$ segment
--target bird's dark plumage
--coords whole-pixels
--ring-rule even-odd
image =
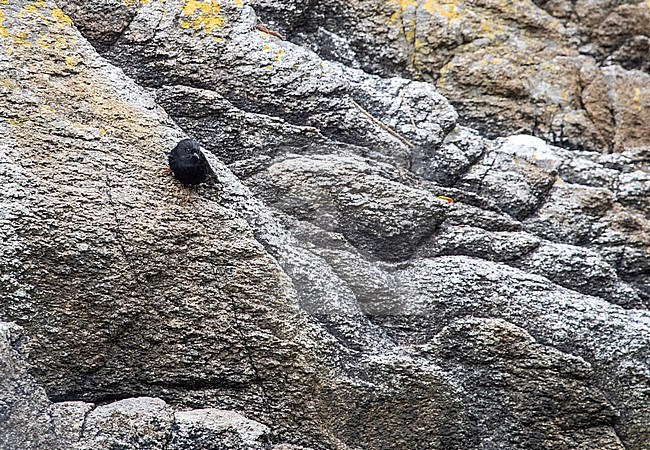
[[[174,176],[184,185],[196,185],[207,181],[214,173],[205,156],[201,151],[198,142],[190,139],[185,139],[180,141],[174,149],[168,154],[169,166]]]

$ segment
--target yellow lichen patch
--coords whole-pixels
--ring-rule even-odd
[[[456,21],[460,20],[461,16],[457,11],[457,2],[453,0],[425,0],[422,6],[424,10],[432,14],[436,14],[441,16],[445,18],[448,22],[452,23]]]
[[[9,34],[5,28],[3,27],[4,15],[4,11],[2,10],[0,10],[0,37],[5,38],[9,36]]]
[[[634,91],[632,99],[632,109],[636,111],[640,111],[642,109],[641,102],[641,89],[639,88],[634,88]]]
[[[409,30],[405,32],[405,38],[407,42],[414,42],[415,40],[415,20],[411,19],[405,27]]]
[[[414,0],[391,0],[390,2],[393,6],[397,8],[397,9],[391,16],[389,20],[393,22],[400,20],[406,10],[410,6],[417,8],[418,2]]]
[[[418,2],[415,0],[393,0],[393,3],[398,4],[396,5],[400,7],[401,11],[405,11],[406,10],[408,6],[417,6]]]
[[[71,56],[66,56],[65,59],[65,64],[66,68],[71,69],[77,66],[79,64],[78,63],[77,59]]]
[[[61,9],[57,8],[53,8],[51,11],[51,15],[57,23],[58,24],[62,26],[70,26],[72,25],[72,21],[69,16],[64,13]]]
[[[436,197],[447,202],[448,203],[454,203],[454,200],[450,197],[441,195]]]
[[[225,20],[221,14],[221,7],[216,0],[185,0],[181,13],[189,19],[181,21],[180,25],[183,29],[192,28],[195,30],[202,30],[207,34],[211,34],[212,31],[220,27],[224,24]]]
[[[508,32],[505,23],[500,19],[493,17],[487,17],[481,18],[480,25],[480,29],[482,36],[489,39],[493,39],[497,37],[500,33]]]
[[[276,54],[275,59],[277,61],[279,61],[282,57],[284,55],[285,51],[281,49],[279,49]]]
[[[3,77],[5,78],[0,78],[0,85],[6,87],[11,88],[15,87],[15,85],[9,78]]]
[[[15,34],[11,36],[12,41],[17,45],[23,45],[30,46],[31,44],[32,43],[27,40],[27,33],[26,31],[22,31],[20,32]]]
[[[60,36],[54,36],[51,34],[47,34],[40,37],[36,40],[36,44],[40,47],[44,49],[51,48],[58,50],[64,49],[68,47],[68,43],[64,37]]]
[[[234,4],[237,6],[243,6],[243,0],[234,0]]]
[[[146,4],[149,3],[150,0],[122,0],[122,2],[125,6],[132,7],[142,4]]]
[[[271,46],[267,44],[263,46],[263,50],[267,51],[271,49]]]
[[[7,120],[10,125],[12,125],[16,126],[21,124],[21,121],[19,119],[15,119],[11,118]]]

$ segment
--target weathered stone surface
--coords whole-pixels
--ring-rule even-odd
[[[316,340],[301,341],[300,334],[314,332],[298,309],[289,279],[254,238],[250,227],[231,210],[205,198],[185,206],[180,186],[160,173],[168,148],[183,135],[144,92],[117,69],[106,64],[70,25],[70,19],[49,3],[32,10],[28,3],[3,5],[4,25],[12,37],[26,30],[26,43],[15,44],[10,38],[0,39],[4,54],[22,62],[23,68],[8,62],[1,114],[13,119],[0,125],[3,147],[3,235],[9,239],[2,252],[2,315],[19,321],[29,330],[33,371],[54,399],[96,399],[146,394],[189,399],[211,395],[212,401],[228,408],[249,406],[268,415],[267,400],[275,388],[266,389],[263,365],[287,381],[279,389],[284,397],[294,383],[302,392],[294,400],[309,402],[309,380],[318,370]],[[271,402],[286,412],[299,406]],[[37,45],[39,39],[62,44]],[[258,362],[253,347],[260,349]],[[285,313],[293,319],[279,319]]]
[[[0,393],[0,446],[3,450],[110,450],[119,448],[123,450],[166,449],[238,450],[267,449],[269,428],[232,411],[206,409],[175,411],[162,399],[147,397],[131,398],[100,405],[76,401],[52,403],[47,398],[43,389],[27,372],[26,355],[23,351],[25,337],[22,329],[15,324],[0,322],[0,371],[2,382]]]
[[[513,136],[506,139],[494,149],[484,154],[483,158],[468,171],[458,183],[458,187],[475,192],[482,196],[490,198],[505,212],[518,219],[522,219],[538,208],[555,182],[556,168],[559,160],[543,141],[526,136]]]
[[[284,160],[273,164],[262,174],[247,180],[253,191],[269,205],[301,220],[309,221],[328,231],[339,232],[355,247],[379,259],[388,260],[400,260],[408,258],[422,241],[431,234],[444,219],[447,203],[426,191],[413,189],[381,176],[381,168],[376,169],[365,161],[347,157],[316,157],[310,158],[289,156]]]
[[[526,329],[540,342],[585,358],[593,366],[594,374],[613,405],[626,404],[627,412],[618,419],[624,424],[621,429],[624,441],[634,448],[644,448],[646,441],[636,438],[647,433],[649,423],[647,389],[650,378],[647,368],[647,332],[650,316],[646,310],[626,310],[602,300],[559,288],[546,279],[504,266],[468,257],[456,256],[417,260],[395,275],[399,280],[400,307],[389,316],[378,317],[378,321],[392,329],[391,336],[405,343],[423,344],[442,330],[443,326],[459,318],[478,316],[502,319]]]
[[[611,148],[622,149],[650,145],[650,133],[640,123],[646,123],[650,109],[647,71],[650,6],[642,0],[617,1],[603,0],[566,1],[529,0],[512,2],[476,0],[444,1],[352,1],[276,2],[265,0],[252,0],[253,4],[264,18],[293,41],[309,46],[326,59],[334,60],[382,74],[407,73],[413,77],[434,81],[441,92],[457,106],[463,120],[493,136],[524,131],[547,139],[556,144],[597,149]],[[602,61],[614,67],[601,67]]]
[[[16,324],[0,322],[0,448],[8,450],[28,449],[41,450],[51,449],[56,450],[62,448],[52,431],[52,420],[48,412],[49,403],[45,391],[32,380],[27,373],[27,369],[23,360],[24,356],[23,335],[20,328]]]
[[[457,113],[432,84],[398,77],[403,58],[385,43],[359,51],[384,31],[397,42],[412,28],[408,18],[416,10],[410,2],[381,3],[391,23],[375,22],[378,2],[353,5],[367,23],[351,36],[333,28],[352,20],[348,3],[312,2],[264,2],[262,11],[285,19],[293,41],[313,44],[316,35],[340,63],[326,62],[308,49],[258,30],[254,10],[238,1],[125,1],[113,15],[114,1],[61,1],[71,20],[50,1],[23,1],[2,6],[0,109],[0,237],[0,317],[18,321],[30,336],[32,373],[57,403],[51,405],[41,392],[23,407],[12,402],[9,412],[20,418],[3,429],[10,440],[35,415],[33,447],[57,448],[49,429],[68,440],[63,447],[181,448],[390,448],[473,449],[486,448],[619,449],[646,450],[650,437],[648,361],[650,357],[648,152],[642,147],[616,154],[568,151],[523,134],[491,140],[457,123]],[[461,100],[503,109],[503,121],[484,109],[468,117],[495,131],[484,115],[520,133],[526,120],[538,120],[541,136],[566,131],[554,141],[598,148],[643,144],[642,110],[634,110],[635,83],[644,79],[618,67],[598,68],[588,55],[570,55],[553,41],[565,38],[531,2],[472,4],[470,23],[439,17],[457,6],[425,1],[418,6],[415,35],[458,48],[459,60],[420,44],[410,66],[426,76],[424,61],[434,61],[461,76],[482,77],[483,65],[464,65],[463,58],[483,58],[521,41],[521,24],[547,47],[532,55],[531,66],[499,67],[489,86],[457,91]],[[186,134],[200,140],[217,175],[189,204],[182,203],[183,189],[162,173],[166,151]],[[563,89],[586,88],[566,98],[547,73],[562,73]],[[526,55],[542,45],[527,40],[515,51]],[[314,13],[324,15],[323,29],[308,29]],[[382,78],[359,69],[372,68],[391,77]],[[497,20],[499,34],[482,29]],[[551,126],[539,118],[554,111]],[[454,22],[454,35],[442,25]],[[91,48],[72,23],[94,44]]]
[[[172,427],[173,414],[169,407],[163,400],[152,398],[137,398],[124,400],[97,407],[87,414],[84,421],[81,448],[85,450],[96,449],[132,448],[137,449],[158,449],[166,446],[168,430]]]
[[[466,395],[464,400],[476,416],[476,439],[479,448],[489,446],[496,448],[570,448],[573,442],[588,442],[584,448],[599,449],[624,449],[623,445],[606,425],[614,414],[607,399],[587,382],[591,369],[590,365],[580,358],[573,357],[552,348],[541,346],[525,331],[504,320],[471,318],[454,321],[444,328],[431,341],[418,347],[421,352],[441,357],[449,367],[454,367],[468,390],[481,392],[480,396]],[[526,418],[524,423],[520,422],[522,417]]]
[[[173,436],[169,443],[169,448],[178,450],[229,449],[249,448],[254,449],[263,449],[264,438],[270,431],[266,426],[248,419],[231,411],[223,411],[208,409],[204,410],[181,411],[176,413],[174,417],[174,427]]]

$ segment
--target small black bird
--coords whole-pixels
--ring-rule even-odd
[[[214,173],[205,156],[201,151],[198,142],[190,139],[185,139],[180,141],[177,145],[168,155],[169,166],[175,178],[185,185],[198,185],[208,180]]]

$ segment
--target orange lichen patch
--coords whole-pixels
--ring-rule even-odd
[[[189,19],[181,21],[180,26],[185,29],[192,28],[195,30],[202,30],[207,34],[211,34],[213,30],[221,27],[226,22],[221,13],[221,6],[216,0],[207,0],[203,1],[197,0],[185,0],[181,13]]]
[[[437,196],[437,198],[438,198],[445,201],[449,203],[454,203],[454,201],[451,197],[445,196]]]

